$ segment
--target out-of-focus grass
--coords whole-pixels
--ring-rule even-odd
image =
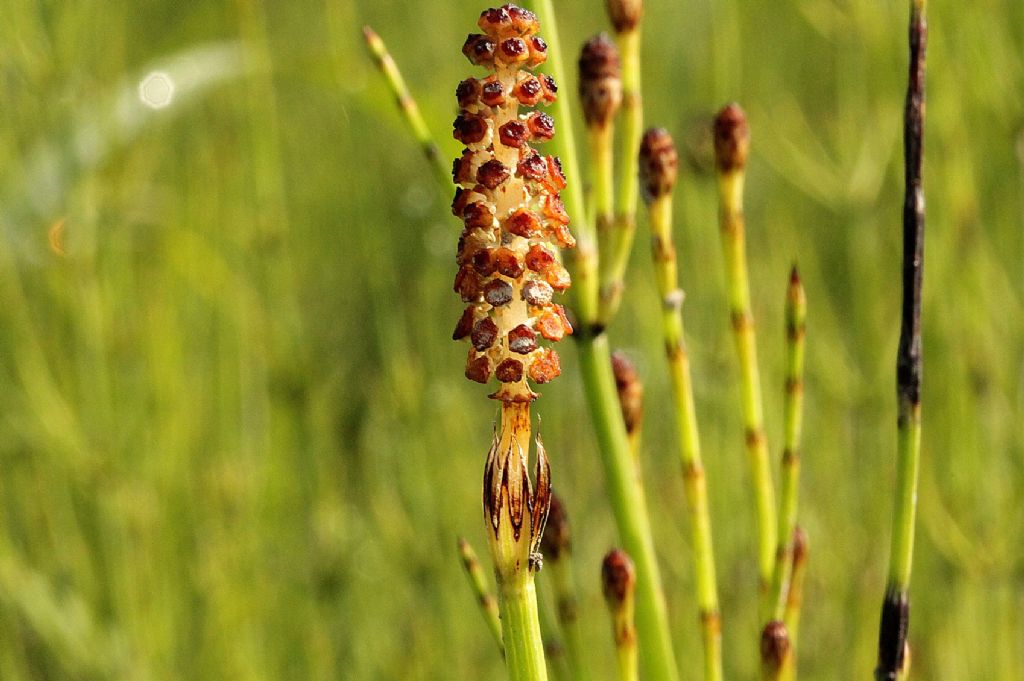
[[[448,340],[459,306],[449,289],[457,230],[360,44],[359,26],[370,22],[388,42],[448,153],[454,84],[472,70],[458,52],[480,6],[475,3],[147,3],[85,0],[6,3],[0,31],[0,679],[500,679],[501,663],[460,576],[453,540],[459,532],[482,544],[478,485],[494,407],[459,374],[463,350]],[[769,3],[649,2],[644,58],[647,118],[690,141],[692,161],[677,202],[681,266],[716,535],[729,677],[750,678],[756,667],[754,542],[715,227],[715,200],[702,135],[706,115],[728,98],[741,100],[750,114],[755,141],[748,185],[749,244],[772,443],[781,438],[782,308],[789,262],[798,258],[809,297],[808,410],[801,513],[813,546],[799,654],[804,679],[865,678],[872,667],[887,548],[895,431],[893,363],[897,333],[901,110],[905,75],[905,6],[896,2],[815,0]],[[926,177],[929,211],[925,300],[924,468],[911,637],[916,678],[1014,679],[1024,667],[1024,424],[1024,6],[1012,0],[986,0],[970,7],[932,0]],[[636,358],[648,381],[647,477],[681,660],[700,654],[677,463],[674,458],[652,280],[641,243],[613,339]],[[611,643],[597,587],[598,560],[615,541],[570,348],[565,348],[566,374],[538,403],[559,489],[573,514],[588,643],[610,664]],[[564,43],[574,46],[604,26],[598,1],[563,3]],[[149,111],[131,95],[152,68],[178,78],[176,98],[166,109]]]

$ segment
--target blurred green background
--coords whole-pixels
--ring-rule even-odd
[[[370,23],[387,41],[449,157],[455,83],[473,71],[458,50],[483,6],[468,2],[137,2],[133,0],[3,0],[0,28],[0,679],[499,679],[505,673],[457,565],[454,537],[463,533],[484,552],[478,483],[496,409],[461,373],[465,348],[448,340],[461,308],[450,288],[458,228],[362,46],[359,28]],[[874,663],[877,622],[887,560],[895,436],[894,356],[898,329],[901,112],[905,85],[907,3],[875,0],[805,0],[771,3],[648,0],[644,62],[647,121],[670,128],[687,154],[677,204],[681,275],[710,489],[730,678],[754,678],[756,665],[754,541],[733,352],[724,300],[713,179],[708,175],[707,116],[731,98],[746,106],[754,135],[747,194],[748,237],[771,443],[780,446],[783,365],[782,306],[789,264],[799,261],[809,299],[809,353],[801,519],[811,538],[811,556],[799,656],[804,679],[868,678]],[[924,452],[911,631],[915,679],[1018,679],[1024,665],[1024,9],[1020,0],[932,1],[925,190],[929,206],[924,301]],[[699,647],[682,492],[660,347],[656,301],[642,223],[624,307],[610,334],[637,362],[648,386],[645,473],[684,679],[698,678]],[[564,374],[537,405],[558,488],[573,519],[585,631],[595,672],[611,670],[612,645],[597,582],[599,559],[616,541],[569,340]],[[606,26],[601,1],[559,2],[563,45],[574,46]]]

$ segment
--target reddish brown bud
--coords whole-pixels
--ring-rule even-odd
[[[507,5],[502,7],[487,9],[482,12],[478,21],[479,28],[484,31],[493,36],[498,36],[507,31],[512,27],[512,19],[509,13]]]
[[[498,333],[498,329],[494,321],[488,317],[484,317],[475,324],[471,333],[471,341],[475,349],[481,352],[492,346],[497,338]]]
[[[584,44],[578,61],[579,73],[579,92],[585,119],[589,126],[603,127],[609,124],[617,112],[622,102],[621,70],[619,55],[616,45],[607,35],[602,33],[592,38]]]
[[[497,270],[502,275],[513,279],[517,279],[523,274],[523,268],[516,253],[507,247],[500,247],[493,252],[493,257]]]
[[[547,271],[545,277],[547,282],[557,291],[562,292],[571,286],[571,278],[566,268],[559,263],[555,262]]]
[[[547,53],[548,47],[545,41],[539,36],[532,36],[527,41],[529,52],[529,60],[528,67],[533,68],[544,63],[547,59]]]
[[[494,220],[490,208],[486,203],[480,202],[473,202],[466,205],[462,213],[463,218],[466,229],[486,229],[492,227]]]
[[[482,141],[488,132],[488,124],[485,118],[477,114],[463,112],[458,115],[453,123],[453,137],[457,140],[465,144],[473,144]]]
[[[505,123],[499,129],[499,137],[502,144],[509,147],[520,148],[527,144],[530,138],[530,133],[525,124],[518,120],[513,120]]]
[[[471,332],[474,323],[475,315],[475,310],[474,306],[470,306],[465,309],[456,326],[452,336],[453,340],[460,340],[468,336]]]
[[[618,393],[621,410],[627,433],[632,434],[639,429],[643,416],[643,387],[632,361],[622,351],[615,351],[612,355],[612,367]]]
[[[473,163],[476,154],[466,149],[460,157],[456,158],[453,163],[452,176],[455,184],[468,184],[474,182]]]
[[[485,277],[493,274],[496,268],[492,254],[489,249],[483,248],[473,253],[470,259],[474,269],[478,274]]]
[[[522,297],[529,304],[535,306],[545,306],[551,302],[553,294],[553,289],[548,282],[531,280],[522,285]]]
[[[748,155],[750,134],[745,114],[738,104],[733,103],[728,105],[719,112],[714,121],[714,141],[717,165],[720,171],[724,173],[744,169]]]
[[[768,671],[777,672],[785,664],[790,654],[790,641],[788,631],[784,623],[780,621],[775,620],[766,624],[762,632],[760,648],[762,664]]]
[[[483,85],[481,89],[480,100],[483,104],[493,107],[502,106],[505,102],[505,92],[504,87],[500,81],[488,79]]]
[[[551,224],[550,232],[560,247],[565,248],[574,248],[576,244],[576,241],[566,225],[558,223]]]
[[[510,174],[509,170],[506,166],[496,159],[491,159],[479,167],[477,174],[477,179],[479,183],[488,189],[493,190],[508,180]]]
[[[642,138],[639,156],[639,172],[641,186],[645,200],[649,202],[671,193],[676,182],[678,165],[678,156],[671,136],[664,128],[652,128],[647,131]]]
[[[601,573],[602,581],[602,591],[610,608],[617,611],[633,593],[636,585],[636,577],[635,568],[632,561],[626,552],[615,548],[607,554],[603,560]]]
[[[518,209],[508,217],[505,224],[505,228],[513,234],[526,238],[536,235],[541,230],[541,223],[539,218],[533,213],[525,209]]]
[[[520,80],[516,85],[513,91],[513,94],[522,106],[534,106],[540,102],[543,96],[543,89],[540,80],[533,76],[529,76]]]
[[[472,64],[477,65],[482,65],[487,66],[494,62],[495,44],[489,37],[478,34],[470,34],[467,38],[462,49],[463,53]]]
[[[539,244],[533,244],[530,248],[525,257],[525,262],[526,266],[529,270],[543,274],[555,264],[555,258],[549,251]]]
[[[512,28],[521,35],[528,36],[536,33],[539,29],[539,23],[537,17],[533,12],[512,4],[506,4],[504,7],[507,11],[511,19]]]
[[[500,63],[515,64],[524,62],[530,58],[530,52],[527,44],[522,38],[509,38],[501,42],[496,55]]]
[[[539,141],[546,141],[551,139],[554,134],[554,120],[547,114],[541,111],[535,111],[526,119],[526,124],[534,140]]]
[[[460,107],[466,108],[474,104],[479,100],[481,93],[481,89],[479,81],[474,78],[469,78],[460,82],[456,91],[456,95]]]
[[[565,336],[566,321],[554,310],[546,310],[537,318],[536,323],[537,329],[544,338],[550,341],[555,342],[559,341]]]
[[[526,180],[538,181],[542,180],[546,177],[548,170],[547,164],[543,157],[536,153],[532,153],[519,161],[516,172],[518,176]]]
[[[459,294],[464,302],[475,302],[479,299],[481,292],[479,274],[478,276],[470,265],[463,265],[457,273],[453,287],[454,291]]]
[[[523,376],[523,366],[521,361],[512,358],[508,358],[501,362],[495,369],[495,374],[499,381],[507,383],[512,383],[520,381]]]
[[[512,286],[507,282],[501,279],[495,279],[487,284],[484,288],[484,298],[486,302],[494,307],[498,307],[506,305],[512,301],[513,293]]]
[[[524,324],[520,324],[508,332],[508,342],[510,350],[518,354],[528,354],[537,349],[536,334],[530,327]]]
[[[553,380],[559,376],[561,371],[560,366],[560,358],[556,351],[550,348],[544,348],[533,360],[529,368],[529,378],[538,384],[544,384]]]
[[[606,0],[606,6],[609,18],[616,32],[620,33],[634,30],[641,20],[643,13],[643,4],[642,0]]]
[[[552,103],[557,99],[557,85],[555,80],[549,75],[541,75],[541,81],[545,102]]]
[[[481,355],[474,357],[471,352],[470,357],[467,361],[465,375],[468,379],[485,385],[490,379],[491,373],[491,363],[489,359],[486,355]]]
[[[556,156],[548,156],[546,158],[548,181],[555,192],[565,188],[567,180],[563,170],[560,158]]]
[[[556,194],[551,194],[546,196],[543,204],[543,214],[549,220],[555,223],[563,225],[567,225],[570,220],[560,196]]]
[[[452,213],[455,217],[462,218],[467,203],[471,195],[471,191],[458,186],[456,190],[451,206]]]

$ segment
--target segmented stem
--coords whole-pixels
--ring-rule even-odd
[[[620,550],[613,550],[606,555],[602,565],[602,586],[612,623],[613,636],[616,648],[617,674],[618,681],[639,681],[637,646],[637,634],[634,621],[636,576],[634,566],[628,555]]]
[[[503,655],[504,647],[502,640],[502,630],[500,620],[498,603],[494,594],[490,589],[478,558],[472,547],[464,537],[458,537],[458,546],[461,562],[478,606],[493,637]]]
[[[912,0],[909,25],[909,75],[904,117],[904,151],[905,191],[903,209],[903,245],[901,331],[897,355],[898,439],[896,483],[888,579],[881,614],[878,663],[875,673],[876,681],[896,681],[906,677],[905,655],[909,622],[909,590],[913,553],[921,432],[920,396],[922,367],[920,321],[925,217],[925,202],[922,179],[923,138],[925,111],[925,78],[927,27],[925,0]]]
[[[548,677],[538,616],[537,598],[533,576],[526,571],[511,576],[499,577],[499,590],[501,606],[501,618],[509,681],[546,681]]]
[[[653,129],[645,133],[641,147],[640,176],[648,206],[652,234],[651,251],[661,305],[664,343],[671,380],[689,522],[693,545],[693,556],[698,608],[704,647],[704,677],[706,681],[719,681],[722,675],[721,628],[711,526],[704,467],[702,459],[689,359],[686,347],[682,314],[683,292],[678,286],[676,254],[672,236],[672,196],[677,158],[671,137],[665,130]]]
[[[421,114],[415,99],[410,92],[400,71],[379,35],[368,26],[363,26],[363,33],[366,44],[376,64],[382,73],[395,98],[400,111],[427,159],[435,177],[446,195],[453,187],[448,166],[442,158],[434,138]]]
[[[788,630],[792,646],[796,649],[798,645],[800,618],[803,600],[803,587],[808,557],[808,541],[806,533],[798,524],[794,530],[792,537],[792,563],[784,613],[784,622]]]
[[[773,619],[783,619],[785,610],[786,596],[792,565],[793,535],[797,518],[800,459],[799,445],[802,427],[803,387],[803,374],[805,337],[806,299],[796,266],[793,266],[787,291],[786,319],[787,372],[785,387],[784,417],[785,431],[782,461],[781,490],[777,552],[771,592],[771,602],[774,608]]]
[[[718,173],[720,227],[726,272],[730,317],[740,369],[742,413],[745,432],[745,443],[753,483],[758,531],[758,564],[762,593],[762,609],[767,616],[768,592],[775,561],[777,523],[775,501],[768,449],[764,426],[761,386],[757,360],[756,338],[750,296],[745,247],[745,231],[742,198],[744,185],[746,156],[749,135],[744,114],[737,105],[730,105],[721,111],[715,121],[715,137]]]

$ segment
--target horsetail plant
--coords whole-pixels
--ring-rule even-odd
[[[786,298],[786,326],[787,372],[785,384],[784,419],[785,432],[782,459],[781,489],[777,540],[778,544],[770,597],[774,620],[784,618],[786,599],[793,562],[793,539],[797,521],[798,483],[800,464],[799,446],[802,428],[803,376],[806,318],[806,296],[795,264],[791,271]]]
[[[791,643],[795,650],[798,644],[800,617],[803,600],[803,586],[808,557],[808,538],[803,528],[798,525],[794,530],[792,537],[792,565],[790,573],[789,585],[786,596],[783,620],[788,629]]]
[[[774,492],[764,421],[754,322],[751,306],[745,247],[745,229],[743,211],[743,193],[746,163],[749,146],[749,130],[745,114],[737,104],[730,104],[721,110],[714,121],[714,140],[718,178],[720,227],[726,272],[730,318],[739,362],[745,442],[753,484],[758,534],[758,563],[763,611],[766,615],[770,610],[768,593],[775,564],[777,522]]]
[[[720,681],[722,677],[721,628],[711,526],[705,474],[701,452],[689,359],[685,343],[682,314],[683,292],[678,286],[676,255],[672,234],[672,197],[677,175],[678,157],[672,138],[666,130],[654,127],[644,134],[639,152],[640,182],[644,199],[647,204],[652,233],[651,250],[662,314],[663,336],[672,389],[689,522],[693,546],[694,569],[704,650],[704,678],[708,681]]]
[[[615,549],[607,553],[602,563],[601,573],[602,589],[612,622],[613,635],[615,644],[618,675],[618,681],[639,681],[637,646],[637,634],[634,620],[636,575],[633,563],[624,551]]]
[[[778,620],[771,620],[762,630],[760,649],[761,658],[762,680],[767,681],[786,681],[792,678],[794,664],[792,647],[788,631],[784,623]]]
[[[567,183],[558,158],[536,153],[529,143],[548,141],[554,134],[554,121],[546,113],[535,109],[520,114],[520,106],[533,107],[555,99],[554,80],[531,72],[547,59],[547,45],[537,34],[539,27],[535,14],[510,4],[482,12],[478,24],[483,33],[468,36],[462,50],[471,63],[488,68],[488,76],[463,80],[456,91],[460,112],[453,125],[455,138],[467,146],[453,166],[453,178],[458,186],[451,209],[464,223],[457,254],[458,271],[453,287],[467,305],[453,333],[454,340],[469,339],[471,345],[465,371],[467,378],[484,384],[496,377],[500,387],[489,396],[501,403],[500,423],[488,453],[483,480],[483,509],[497,582],[509,681],[546,680],[547,673],[539,625],[534,575],[541,567],[540,543],[551,499],[550,467],[542,440],[537,436],[533,481],[528,473],[531,427],[530,405],[537,396],[530,384],[545,384],[561,373],[557,352],[539,345],[538,336],[554,343],[573,331],[561,306],[553,302],[553,295],[570,287],[569,275],[557,258],[557,248],[571,248],[575,242],[567,227],[569,219],[558,193]]]
[[[591,194],[594,216],[593,220],[597,227],[601,251],[606,250],[614,213],[614,119],[622,102],[622,91],[618,50],[613,42],[604,34],[599,34],[584,43],[578,62],[579,72],[579,91],[587,132],[593,175]]]
[[[913,553],[921,432],[920,398],[922,365],[920,321],[925,217],[925,201],[922,178],[923,140],[925,109],[925,74],[927,33],[926,0],[911,0],[909,26],[909,73],[904,116],[904,158],[905,190],[902,216],[903,239],[901,330],[897,352],[898,442],[896,483],[888,577],[881,613],[878,660],[875,676],[877,681],[900,681],[908,676],[906,655],[909,623],[909,590]]]
[[[504,655],[504,649],[498,603],[488,584],[479,560],[473,548],[465,538],[459,536],[457,544],[461,563],[478,606],[492,635],[495,640],[500,651]]]

